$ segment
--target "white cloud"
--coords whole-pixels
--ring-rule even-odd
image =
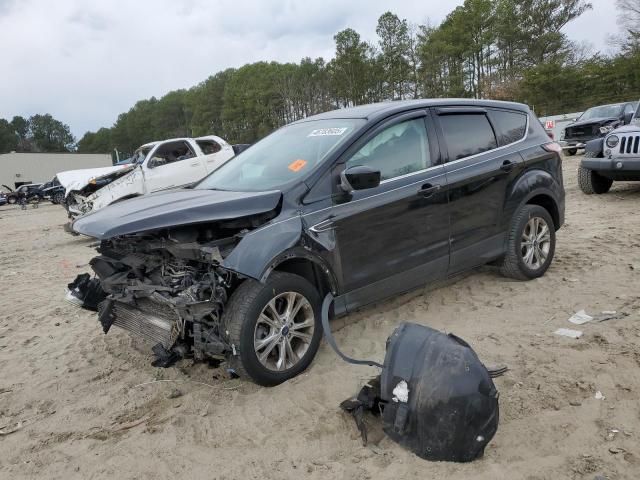
[[[298,61],[305,56],[330,58],[334,52],[333,35],[342,28],[353,27],[368,40],[374,40],[376,20],[387,9],[414,23],[437,22],[463,0],[442,0],[438,2],[411,0],[392,2],[381,0],[325,0],[318,2],[303,0],[183,0],[116,0],[90,3],[80,0],[0,0],[0,36],[2,73],[0,77],[0,117],[9,119],[14,115],[28,115],[48,112],[71,126],[75,135],[79,137],[86,131],[112,125],[118,114],[127,110],[138,100],[165,94],[170,90],[190,87],[222,69],[260,60]],[[588,38],[600,48],[604,42],[589,27],[591,22],[615,21],[615,14],[610,7],[586,14],[579,30],[571,30],[576,37]],[[610,4],[610,0],[592,0],[594,4]]]

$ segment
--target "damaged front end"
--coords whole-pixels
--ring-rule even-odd
[[[147,233],[133,233],[102,240],[98,249],[99,254],[89,262],[96,276],[93,280],[88,274],[81,275],[70,284],[67,299],[86,308],[98,310],[98,320],[106,334],[114,325],[151,342],[157,358],[153,365],[167,367],[180,357],[191,356],[198,360],[209,358],[220,359],[234,349],[225,340],[222,316],[227,299],[243,279],[241,275],[224,268],[224,259],[249,231],[265,223],[275,216],[275,210],[238,219],[225,220],[212,223],[161,229]]]
[[[124,179],[116,183],[136,187],[130,192],[124,192],[124,194],[136,195],[140,193],[135,181],[137,177],[143,176],[135,164],[122,166],[64,172],[59,175],[61,184],[65,187],[67,194],[64,204],[70,218],[74,219],[89,213],[96,208],[100,208],[112,202],[116,198],[104,188],[115,183],[117,179]]]

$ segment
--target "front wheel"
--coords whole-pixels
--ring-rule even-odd
[[[64,201],[64,194],[60,192],[57,192],[52,198],[52,203],[57,204],[62,204]]]
[[[502,273],[506,276],[520,280],[528,280],[541,277],[549,267],[554,256],[556,239],[554,222],[546,208],[536,205],[524,205],[512,219],[508,240],[507,249],[501,268]]]
[[[598,174],[595,171],[587,169],[583,167],[579,167],[578,174],[578,184],[583,193],[588,194],[603,194],[608,192],[613,184],[613,180],[609,179]]]
[[[318,292],[307,280],[297,275],[280,272],[273,272],[264,283],[249,279],[242,283],[231,297],[225,309],[222,320],[227,341],[232,349],[227,359],[231,370],[241,376],[249,376],[255,383],[265,386],[274,386],[298,375],[308,367],[317,352],[322,336],[320,317],[321,300]]]
[[[15,196],[11,196],[7,198],[7,203],[12,205],[17,203],[17,198]]]
[[[567,149],[566,152],[568,156],[573,156],[577,154],[577,149],[575,148],[573,149]]]

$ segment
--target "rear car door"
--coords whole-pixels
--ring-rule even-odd
[[[432,121],[426,110],[401,115],[385,122],[370,131],[351,148],[344,157],[345,163],[338,163],[336,173],[351,166],[365,165],[381,171],[381,184],[375,188],[354,191],[349,195],[337,194],[336,203],[332,209],[332,222],[338,247],[341,282],[345,295],[346,308],[351,309],[415,287],[446,274],[449,252],[448,244],[449,226],[446,177],[441,163]]]
[[[506,227],[503,223],[503,211],[509,187],[524,169],[524,163],[517,147],[526,134],[528,118],[524,113],[508,110],[458,107],[436,109],[439,130],[446,153],[445,169],[449,186],[450,228],[451,255],[449,273],[454,273],[493,260],[503,253]]]
[[[143,166],[146,193],[189,185],[203,178],[207,173],[202,156],[197,156],[192,147],[184,140],[171,141],[158,145],[149,155]]]
[[[207,138],[205,137],[196,139],[195,142],[202,152],[204,165],[208,174],[214,171],[235,155],[232,146],[226,143],[222,143],[213,138]]]

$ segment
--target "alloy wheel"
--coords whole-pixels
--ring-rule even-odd
[[[549,254],[551,246],[551,234],[549,226],[543,218],[539,217],[531,217],[525,226],[523,230],[521,241],[521,253],[524,264],[531,270],[539,270],[545,263]]]
[[[315,326],[315,318],[313,309],[310,303],[302,294],[295,292],[283,292],[270,300],[260,314],[256,323],[254,335],[254,349],[258,359],[263,366],[272,371],[282,371],[291,368],[301,361],[309,348],[312,340]]]

